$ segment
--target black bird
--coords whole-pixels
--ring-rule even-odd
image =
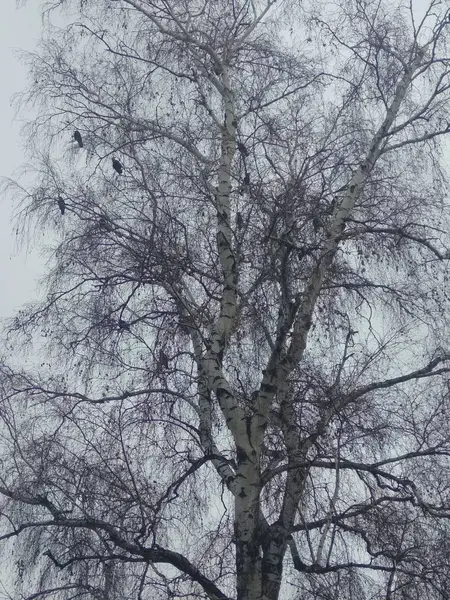
[[[130,326],[127,322],[120,318],[119,317],[118,324],[120,329],[125,330],[130,330]]]
[[[115,158],[112,158],[112,165],[115,171],[120,175],[122,174],[123,170],[123,166],[120,161]]]
[[[77,130],[76,130],[73,135],[73,136],[75,140],[78,144],[80,148],[83,148],[83,143],[81,133]]]
[[[239,194],[242,195],[248,190],[250,183],[250,174],[247,172],[245,172],[245,176],[244,176],[242,185],[240,189],[239,190]]]
[[[237,148],[238,150],[244,158],[248,156],[249,154],[249,153],[246,147],[242,142],[238,142],[237,144]]]
[[[62,215],[64,215],[65,214],[66,204],[64,200],[61,196],[58,196],[57,203]]]
[[[109,232],[113,230],[113,226],[109,219],[105,215],[101,215],[98,221],[98,224],[99,228],[103,229]]]
[[[166,370],[169,366],[169,359],[166,353],[162,350],[160,350],[159,357],[159,364],[160,368],[165,368]]]
[[[191,330],[189,326],[185,323],[183,322],[181,322],[179,323],[180,329],[185,335],[189,335]]]
[[[244,223],[242,215],[240,212],[238,212],[236,217],[236,221],[237,227],[238,229],[242,229],[244,225]]]
[[[324,224],[322,219],[320,216],[316,215],[315,215],[312,220],[313,228],[316,233],[317,233]]]

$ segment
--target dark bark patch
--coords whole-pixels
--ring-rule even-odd
[[[236,457],[238,464],[240,464],[248,460],[248,457],[245,451],[239,446],[237,446],[236,453]]]

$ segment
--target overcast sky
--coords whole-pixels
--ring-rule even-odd
[[[23,162],[22,142],[20,138],[21,123],[15,116],[15,111],[11,105],[11,95],[24,89],[26,82],[26,70],[17,57],[17,49],[32,50],[36,45],[41,29],[41,22],[39,14],[39,2],[31,0],[25,8],[16,9],[16,0],[1,0],[0,37],[0,129],[2,142],[0,146],[0,177],[11,177]],[[42,271],[42,262],[36,253],[19,252],[11,221],[12,207],[10,199],[2,195],[0,205],[0,317],[11,316],[16,308],[34,296],[35,280]]]

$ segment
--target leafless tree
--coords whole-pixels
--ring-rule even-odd
[[[26,130],[32,177],[5,186],[18,202],[17,224],[23,234],[48,241],[49,263],[42,300],[21,310],[5,331],[1,379],[0,527],[5,550],[14,542],[18,590],[26,598],[277,600],[447,599],[450,595],[450,374],[448,265],[450,246],[445,147],[450,121],[450,23],[444,2],[334,0],[55,0],[44,7],[45,32],[38,55],[27,55],[31,84],[20,100],[38,113]]]

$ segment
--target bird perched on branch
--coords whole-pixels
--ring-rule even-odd
[[[130,330],[130,326],[129,323],[124,320],[120,318],[119,319],[118,321],[119,329],[126,330]]]
[[[169,366],[169,359],[166,353],[162,350],[160,350],[158,364],[159,368],[167,369]]]
[[[249,153],[246,147],[242,142],[238,142],[237,144],[237,148],[238,150],[244,158],[248,156],[249,154]]]
[[[109,232],[113,230],[113,226],[112,223],[107,216],[103,215],[101,215],[98,221],[98,227],[105,230]]]
[[[61,213],[61,215],[63,215],[65,214],[66,204],[64,200],[61,196],[58,196],[57,203]]]
[[[312,220],[313,228],[316,233],[324,226],[323,220],[320,215],[315,215]]]
[[[244,176],[242,185],[239,191],[239,194],[242,195],[247,191],[248,191],[250,183],[250,175],[248,171],[246,171]]]
[[[76,130],[73,135],[73,136],[75,140],[78,144],[80,148],[83,148],[83,143],[81,133],[77,130]]]
[[[112,165],[115,171],[120,175],[122,174],[123,170],[123,166],[119,160],[115,158],[112,158]]]

